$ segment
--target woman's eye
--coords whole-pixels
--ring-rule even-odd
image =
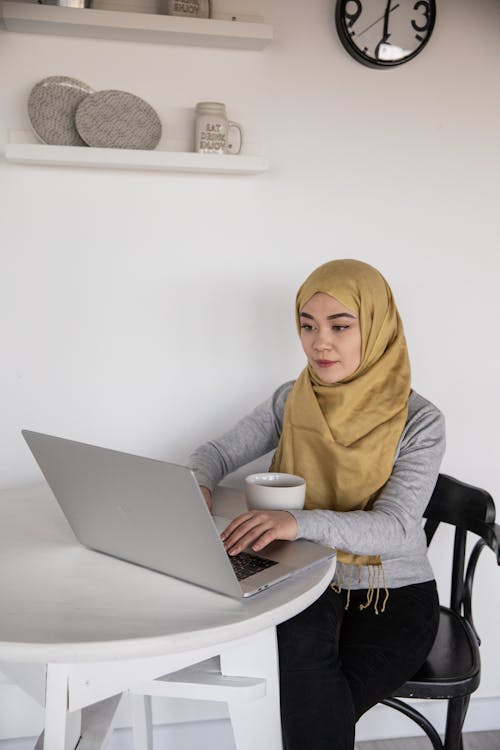
[[[313,330],[313,326],[309,324],[301,324],[300,329],[306,331],[311,331]]]
[[[341,332],[348,329],[350,327],[347,325],[336,325],[332,326],[332,329],[337,332]]]

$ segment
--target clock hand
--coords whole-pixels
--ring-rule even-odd
[[[384,15],[384,23],[383,34],[382,38],[377,45],[375,49],[375,55],[376,59],[380,59],[380,52],[382,47],[386,45],[390,37],[389,28],[389,17],[391,10],[391,0],[387,0],[386,9]]]
[[[358,34],[355,34],[358,38],[375,25],[383,19],[385,19],[385,13],[368,26],[362,31]],[[391,12],[398,8],[400,5],[400,3],[397,3],[397,4],[391,7],[389,12]]]
[[[389,17],[391,10],[391,4],[392,0],[387,0],[386,11],[385,9],[384,18],[383,38],[385,42],[389,37]]]

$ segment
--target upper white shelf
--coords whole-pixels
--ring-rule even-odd
[[[273,40],[273,28],[270,24],[225,20],[194,18],[152,14],[76,8],[46,5],[28,2],[3,1],[3,18],[6,28],[11,31],[55,35],[88,37],[154,43],[187,45],[254,50],[261,50]]]
[[[168,151],[164,150],[144,150],[109,148],[93,148],[82,146],[62,146],[46,145],[35,141],[31,133],[24,131],[10,131],[4,158],[13,163],[47,166],[87,167],[96,168],[138,170],[208,174],[227,174],[246,175],[257,174],[268,170],[268,160],[262,157],[230,154],[226,155]]]

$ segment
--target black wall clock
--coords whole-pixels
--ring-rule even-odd
[[[425,47],[433,31],[436,15],[435,0],[337,0],[335,12],[336,27],[341,41],[346,50],[359,62],[370,67],[379,68],[393,67],[411,60]]]

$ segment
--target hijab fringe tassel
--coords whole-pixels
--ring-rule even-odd
[[[342,578],[340,579],[338,570],[337,566],[335,573],[334,578],[330,584],[330,586],[336,593],[340,593],[343,587],[344,582],[345,578],[345,567],[343,564],[342,569]]]
[[[361,566],[352,562],[349,566],[349,572],[347,590],[347,596],[345,610],[349,609],[351,594],[351,586],[355,565],[358,569],[358,584],[361,583],[362,571],[362,567],[366,567],[368,580],[366,600],[364,604],[359,605],[360,611],[369,608],[373,602],[374,614],[384,613],[389,596],[389,592],[386,585],[384,569],[382,564],[378,565]],[[346,570],[347,564],[342,564],[342,573],[341,577],[337,567],[334,578],[330,584],[330,588],[337,593],[340,593],[344,587],[344,583],[346,576]],[[384,591],[384,596],[381,608],[379,610],[379,606],[381,587]]]

